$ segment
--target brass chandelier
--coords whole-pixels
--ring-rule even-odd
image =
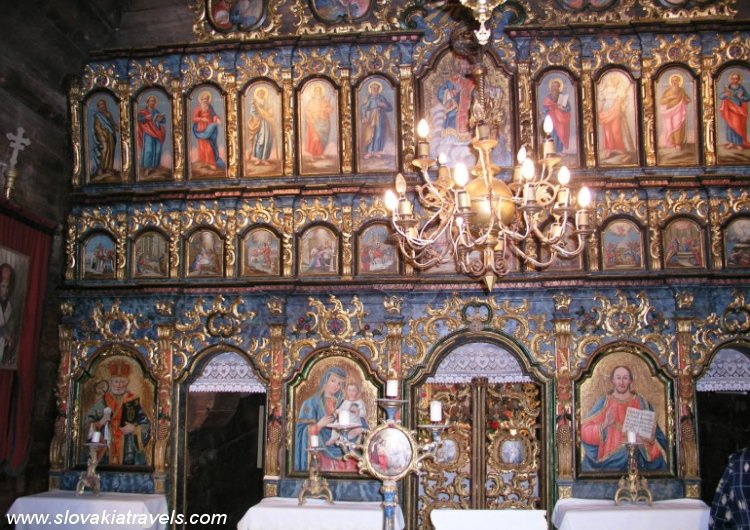
[[[390,212],[396,243],[407,261],[418,269],[426,269],[441,263],[450,253],[461,273],[482,279],[488,291],[492,290],[497,279],[509,273],[512,256],[537,268],[546,268],[557,258],[570,259],[582,253],[593,230],[590,224],[591,191],[585,186],[579,190],[575,207],[571,203],[570,172],[566,166],[560,167],[554,180],[555,169],[560,162],[552,137],[553,123],[550,116],[545,117],[543,128],[545,133],[542,155],[537,165],[528,155],[524,146],[520,148],[510,184],[505,182],[498,176],[499,168],[491,162],[491,153],[497,144],[488,121],[484,95],[485,69],[479,60],[473,70],[476,104],[472,104],[471,119],[473,130],[471,144],[477,155],[477,162],[471,170],[461,163],[450,169],[443,153],[435,160],[430,158],[429,127],[424,118],[417,126],[417,154],[412,163],[419,171],[423,182],[413,188],[420,207],[417,212],[407,196],[407,182],[401,173],[396,176],[395,189],[386,191],[385,202]],[[482,26],[475,32],[477,39],[493,8],[502,2],[478,0],[462,0],[462,4],[469,6]],[[437,162],[437,171],[434,179],[429,172]]]

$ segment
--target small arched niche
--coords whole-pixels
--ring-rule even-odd
[[[442,508],[459,509],[474,505],[482,509],[543,508],[545,503],[544,466],[544,386],[530,374],[519,355],[523,355],[520,349],[504,342],[492,340],[467,341],[459,339],[437,363],[428,368],[431,372],[414,390],[417,424],[429,423],[429,405],[432,400],[441,400],[445,420],[451,425],[443,434],[443,445],[435,461],[425,460],[423,474],[418,485],[417,523],[420,528],[431,529],[430,514],[433,509]],[[484,491],[480,492],[471,484],[485,484]],[[510,483],[515,485],[512,492],[502,486]],[[440,350],[433,354],[440,357]]]
[[[718,484],[730,454],[750,444],[750,425],[747,420],[750,409],[750,348],[746,346],[722,348],[715,353],[706,370],[696,383],[699,454],[701,484],[701,498],[710,505]]]
[[[263,495],[263,468],[266,385],[258,378],[252,365],[243,355],[234,351],[219,351],[200,359],[186,383],[184,435],[185,439],[184,476],[185,508],[190,513],[225,513],[228,517],[227,524],[235,527],[249,506],[259,502]]]

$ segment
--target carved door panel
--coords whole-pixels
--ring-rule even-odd
[[[422,387],[418,404],[418,423],[425,423],[429,417],[429,401],[436,399],[442,401],[445,417],[452,426],[443,435],[444,444],[436,461],[428,460],[424,462],[424,473],[419,480],[419,494],[416,504],[418,529],[431,529],[430,512],[438,508],[471,509],[540,508],[543,496],[540,478],[544,476],[541,470],[542,411],[540,387],[533,383],[489,383],[483,378],[478,378],[469,383],[441,384],[427,383]]]

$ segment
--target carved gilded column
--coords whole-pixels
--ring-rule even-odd
[[[350,71],[344,67],[339,70],[341,85],[341,114],[342,118],[341,123],[341,131],[342,173],[347,174],[352,173],[353,133],[352,117],[354,113],[352,106],[352,93]]]
[[[653,79],[653,59],[644,57],[642,69],[641,87],[643,106],[643,121],[644,143],[646,166],[656,166],[656,155],[655,151],[656,147],[655,136],[655,111]]]
[[[582,91],[582,116],[584,139],[585,162],[586,168],[592,168],[596,166],[595,136],[594,123],[594,95],[593,90],[592,67],[591,59],[584,59],[582,62],[582,75],[581,79]]]
[[[294,127],[294,119],[295,111],[292,74],[292,68],[282,68],[282,89],[283,109],[286,109],[283,113],[283,134],[284,152],[283,172],[284,176],[292,176],[294,171],[294,154],[295,154],[293,133]]]
[[[556,403],[555,428],[555,438],[557,454],[557,481],[562,484],[573,480],[574,447],[573,442],[573,404],[572,381],[570,366],[571,320],[568,315],[569,307],[572,301],[570,295],[560,294],[554,297],[556,313],[553,320],[556,358],[556,375],[555,398]]]
[[[710,252],[712,263],[712,268],[716,270],[722,270],[724,262],[724,247],[722,225],[723,220],[722,209],[724,201],[717,197],[709,197],[709,210],[708,214],[710,239]]]
[[[600,247],[598,237],[598,232],[594,231],[591,235],[588,236],[588,242],[586,252],[588,256],[588,263],[589,271],[594,272],[598,272],[600,268],[599,264],[600,262],[599,255]],[[596,210],[591,214],[594,218],[594,226],[598,226],[599,221],[596,217]]]
[[[386,365],[385,370],[386,374],[395,375],[400,381],[403,375],[402,373],[401,360],[404,318],[401,314],[401,306],[404,299],[395,295],[385,298],[383,303],[386,311],[386,319],[387,333],[385,346],[386,352]]]
[[[283,276],[288,277],[293,276],[294,258],[293,248],[294,230],[294,216],[293,209],[288,207],[283,209],[283,230],[282,235],[283,257]]]
[[[283,349],[286,324],[284,313],[284,301],[280,298],[273,297],[267,303],[269,314],[269,347],[271,359],[271,369],[269,378],[268,399],[267,434],[267,441],[265,451],[264,488],[264,496],[278,496],[278,482],[281,476],[284,457],[283,428],[283,415],[282,386],[284,375]]]
[[[520,139],[521,145],[526,146],[532,152],[536,152],[536,137],[533,131],[533,114],[532,95],[530,65],[530,61],[520,61],[517,63],[518,75],[518,107]],[[537,156],[542,156],[538,152]]]
[[[702,98],[704,150],[705,165],[711,166],[716,165],[715,117],[715,111],[713,103],[714,99],[714,91],[712,73],[714,57],[701,57],[701,92]]]
[[[180,181],[184,180],[185,166],[184,168],[183,135],[183,127],[184,105],[180,80],[178,77],[172,79],[170,83],[170,94],[172,105],[173,121],[172,119],[173,143],[173,177],[175,181]]]
[[[66,263],[65,280],[76,280],[76,275],[77,259],[76,252],[78,247],[77,242],[77,218],[70,214],[67,219],[67,233],[65,245],[66,251]]]
[[[661,199],[647,199],[648,209],[649,248],[651,266],[651,270],[662,270],[661,255],[661,232],[659,225],[658,208],[661,202]]]
[[[127,257],[126,253],[127,241],[127,214],[123,213],[118,213],[115,218],[114,227],[114,232],[117,236],[116,241],[116,266],[115,275],[118,280],[124,280],[126,277]]]
[[[121,145],[122,176],[122,180],[127,183],[130,179],[131,167],[131,147],[130,98],[129,86],[127,82],[119,82],[115,84],[115,91],[118,95],[119,99],[120,127],[119,131],[120,135]]]
[[[236,267],[235,266],[238,260],[237,255],[236,241],[237,237],[237,221],[234,210],[229,210],[227,213],[227,218],[225,227],[226,263],[225,272],[224,270],[225,277],[230,278],[234,276]]]
[[[65,467],[65,457],[67,453],[66,434],[66,423],[68,412],[68,397],[70,393],[71,371],[71,360],[73,344],[73,331],[71,326],[59,325],[59,346],[61,355],[56,386],[56,395],[57,417],[54,424],[54,433],[50,448],[50,471],[55,472],[62,472]],[[63,308],[63,313],[72,312],[72,307]],[[50,488],[54,485],[50,482]],[[50,476],[50,481],[54,480]],[[54,486],[59,487],[59,483]]]
[[[353,236],[353,225],[352,206],[342,206],[342,272],[344,279],[351,279],[353,272],[353,256],[354,256],[352,240]]]
[[[472,436],[471,443],[472,447],[471,470],[471,509],[481,509],[485,507],[487,466],[486,459],[486,453],[487,435]],[[476,426],[484,426],[486,422],[485,412],[486,408],[488,379],[485,377],[473,378],[471,386],[472,390],[472,424]],[[484,434],[484,428],[480,431]]]
[[[164,493],[166,486],[165,482],[167,470],[170,464],[168,452],[172,422],[172,365],[174,329],[174,324],[160,324],[156,326],[157,332],[157,346],[155,374],[157,378],[157,417],[155,435],[156,440],[155,444],[154,463],[156,490],[160,493]]]
[[[239,155],[238,113],[237,104],[238,97],[235,74],[227,73],[225,78],[226,80],[225,87],[227,94],[227,138],[228,178],[235,179],[239,177]]]
[[[675,320],[676,328],[676,340],[678,367],[677,390],[678,402],[675,408],[678,416],[677,428],[680,477],[687,480],[700,480],[698,465],[698,456],[695,417],[695,388],[690,357],[692,340],[693,318],[687,315],[692,307],[694,296],[689,293],[677,293],[675,297],[678,310]],[[700,488],[693,488],[693,492],[688,486],[686,493],[688,497],[700,497]]]
[[[402,111],[401,119],[402,129],[401,137],[403,158],[402,163],[402,171],[406,172],[414,170],[411,164],[415,154],[415,139],[414,135],[415,125],[415,107],[413,84],[413,73],[411,65],[399,64],[400,86],[400,107]],[[409,273],[413,273],[412,269]]]
[[[170,266],[169,273],[169,278],[175,278],[179,276],[179,269],[181,261],[180,250],[180,243],[182,219],[180,211],[173,211],[168,214],[170,228],[169,253],[170,258],[169,261]]]
[[[74,187],[82,185],[82,140],[80,114],[80,106],[81,88],[80,84],[76,83],[71,85],[68,95],[68,100],[71,125],[71,135],[73,162],[71,183]]]

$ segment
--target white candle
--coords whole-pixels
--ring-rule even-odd
[[[310,442],[310,446],[313,447],[318,447],[319,445],[319,436],[317,435],[311,435]]]
[[[339,423],[342,425],[349,425],[351,422],[350,413],[351,412],[346,410],[342,410],[340,411],[339,412]]]
[[[628,431],[627,434],[627,439],[629,444],[636,444],[636,433],[633,431]]]
[[[386,397],[398,397],[398,380],[392,379],[388,379],[386,386]]]
[[[430,421],[434,422],[438,422],[442,421],[442,403],[436,400],[430,402]]]
[[[101,434],[99,431],[95,431],[92,435],[91,438],[91,442],[94,443],[100,443],[101,438]]]

